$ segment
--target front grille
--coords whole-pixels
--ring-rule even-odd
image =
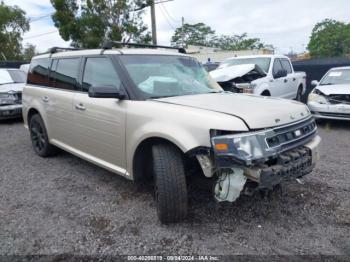
[[[328,101],[332,104],[342,104],[340,103],[346,104],[350,104],[350,95],[338,94],[333,94],[328,96]]]
[[[301,177],[311,172],[313,167],[312,162],[312,153],[310,149],[302,146],[289,151],[283,153],[278,156],[276,164],[266,167],[261,170],[260,181],[259,187],[264,188],[270,188],[284,180]]]
[[[274,133],[271,137],[266,138],[266,142],[269,148],[273,148],[280,147],[283,151],[291,148],[305,142],[306,140],[310,140],[316,133],[317,127],[314,119],[311,117],[305,120],[291,125],[279,127],[273,129]]]
[[[350,119],[350,114],[342,113],[332,113],[318,112],[319,116],[320,115],[332,117],[337,117]]]

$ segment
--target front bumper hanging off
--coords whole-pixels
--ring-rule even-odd
[[[305,144],[284,152],[277,155],[273,164],[268,164],[266,163],[249,166],[241,167],[244,171],[244,175],[251,180],[258,183],[259,188],[267,188],[272,189],[275,185],[279,184],[283,181],[304,176],[312,171],[319,158],[319,154],[318,147],[321,141],[322,140],[317,134],[312,140]],[[226,158],[225,165],[226,169],[228,162]],[[236,166],[233,162],[231,165]]]

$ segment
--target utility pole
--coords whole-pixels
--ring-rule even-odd
[[[157,45],[157,37],[156,26],[156,22],[155,5],[154,0],[151,0],[150,4],[151,10],[151,16],[152,32],[152,39],[153,45]]]

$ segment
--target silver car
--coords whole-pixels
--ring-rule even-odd
[[[24,87],[26,80],[26,75],[23,71],[16,69],[0,69],[0,119],[18,118],[22,117],[22,91]]]
[[[57,52],[57,50],[33,58],[28,75],[28,80],[23,92],[23,114],[25,125],[29,130],[34,151],[41,157],[47,157],[55,154],[58,147],[126,178],[141,183],[152,181],[155,189],[154,194],[159,218],[162,223],[176,222],[186,218],[188,206],[188,182],[197,177],[212,185],[214,198],[218,201],[233,202],[242,194],[262,189],[272,189],[284,180],[301,177],[311,172],[318,158],[318,147],[320,140],[315,122],[307,107],[301,103],[282,99],[262,97],[224,92],[196,59],[184,54],[156,49],[106,49]]]
[[[329,119],[346,120],[350,120],[350,67],[337,67],[329,70],[321,80],[320,82],[314,80],[312,83],[315,87],[309,95],[308,100],[308,105],[311,111],[315,118]]]

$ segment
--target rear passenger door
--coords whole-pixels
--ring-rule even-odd
[[[126,101],[113,98],[92,98],[88,96],[88,90],[92,85],[96,88],[106,86],[113,86],[117,89],[121,88],[121,81],[116,69],[111,59],[107,56],[100,56],[98,57],[88,57],[84,59],[84,66],[81,81],[81,91],[76,94],[73,101],[74,119],[74,147],[83,153],[86,158],[91,160],[108,168],[109,167],[117,171],[122,174],[125,174],[126,163],[125,156],[125,135],[126,113]]]
[[[73,142],[72,134],[73,130],[72,128],[73,118],[73,97],[78,88],[78,79],[80,68],[81,60],[80,56],[75,58],[57,58],[53,59],[49,76],[49,88],[46,93],[42,98],[43,103],[47,104],[47,111],[46,109],[50,138],[55,142],[64,146],[71,146]]]

